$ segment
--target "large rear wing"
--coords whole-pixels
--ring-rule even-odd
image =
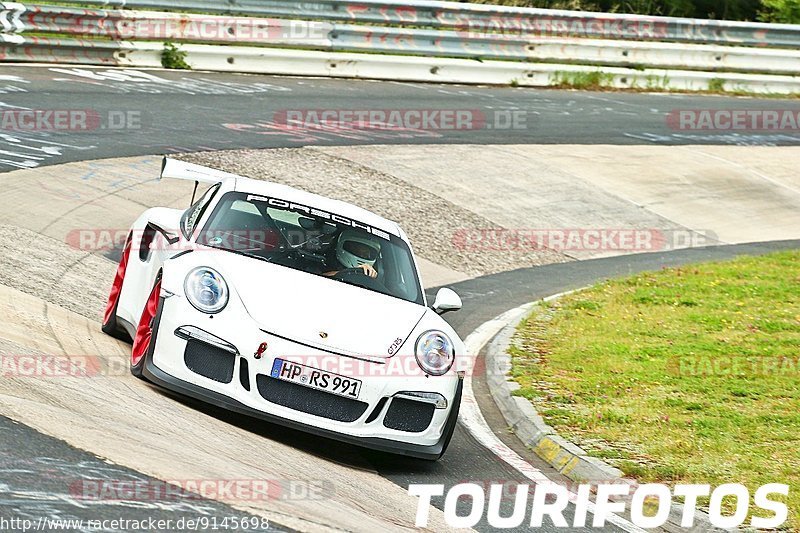
[[[167,178],[179,179],[197,182],[212,184],[218,183],[229,178],[241,178],[238,175],[194,164],[181,161],[167,157],[163,157],[160,179]]]

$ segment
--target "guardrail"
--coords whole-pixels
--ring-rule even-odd
[[[317,0],[309,2],[270,0],[174,0],[170,2],[163,0],[66,0],[62,3],[93,5],[109,8],[132,8],[248,15],[409,26],[440,29],[447,28],[474,32],[557,37],[651,40],[715,44],[800,48],[800,26],[795,25],[599,13],[436,1],[414,0],[407,2],[379,0]]]
[[[13,62],[71,63],[78,64],[118,66],[120,62],[120,52],[122,48],[120,43],[88,41],[73,39],[57,39],[39,38],[25,39],[17,35],[0,35],[0,61]]]
[[[519,62],[512,70],[506,65],[488,65],[504,76],[493,75],[470,83],[511,83],[524,85],[569,83],[571,73],[623,68],[598,80],[617,86],[670,89],[706,88],[761,92],[778,88],[780,92],[800,92],[800,80],[792,81],[800,69],[800,50],[781,47],[800,43],[800,26],[579,13],[583,22],[594,21],[594,25],[583,24],[582,38],[553,37],[532,31],[545,24],[535,14],[546,13],[549,22],[578,13],[444,2],[419,2],[406,4],[368,0],[357,3],[323,0],[312,2],[244,1],[213,4],[206,0],[182,0],[168,7],[221,12],[268,13],[272,18],[111,9],[94,9],[38,4],[0,3],[0,21],[4,38],[0,43],[0,60],[21,61],[88,62],[92,64],[133,65],[129,56],[135,50],[146,50],[151,66],[154,47],[141,41],[170,41],[182,43],[191,65],[201,69],[197,53],[208,54],[207,49],[194,43],[225,45],[217,55],[230,55],[228,64],[243,68],[231,54],[235,45],[251,45],[265,56],[264,47],[349,54],[351,61],[374,65],[376,58],[351,52],[383,53],[377,61],[400,65],[400,56],[420,56],[427,62],[429,74],[414,79],[428,81],[463,81],[436,74],[442,70],[441,61],[461,61],[464,68],[478,69],[478,64]],[[250,72],[282,73],[274,66],[276,50],[270,50],[271,63],[261,62],[260,71],[252,66],[252,49],[247,51]],[[349,74],[361,77],[389,77],[390,69],[368,69]],[[154,0],[124,0],[126,6],[167,8]],[[554,26],[552,34],[574,35],[577,27]],[[677,28],[693,25],[715,31],[675,33]],[[88,0],[80,3],[124,4],[122,0]],[[59,38],[25,38],[25,33],[51,34]],[[344,75],[344,69],[317,69],[328,75]],[[761,47],[730,46],[738,38]],[[542,82],[541,72],[551,72],[550,82]],[[302,14],[303,20],[275,17]],[[686,76],[692,70],[703,71],[704,76]],[[614,35],[617,39],[584,38]],[[723,41],[726,45],[700,44]],[[360,24],[334,22],[337,20],[353,21]],[[517,28],[505,32],[487,30]],[[780,82],[768,77],[782,75]],[[366,25],[379,20],[383,25]]]

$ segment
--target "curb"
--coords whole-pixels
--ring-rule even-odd
[[[517,327],[539,302],[519,308],[520,313],[511,320],[486,346],[486,360],[487,382],[492,397],[512,430],[525,445],[565,476],[574,481],[581,482],[607,482],[621,479],[623,475],[622,471],[588,455],[584,450],[560,436],[552,427],[546,424],[528,399],[511,395],[521,386],[507,378],[511,365],[511,358],[507,351]],[[562,293],[542,301],[554,299],[569,293]]]
[[[506,324],[484,347],[487,383],[491,396],[513,433],[538,456],[570,480],[579,483],[623,483],[637,486],[636,480],[625,478],[621,470],[587,454],[583,449],[560,436],[538,413],[529,400],[511,394],[521,386],[508,377],[511,367],[511,357],[507,352],[518,325],[529,315],[531,310],[542,303],[556,299],[581,289],[558,294],[524,305],[505,314],[508,319]],[[693,527],[682,527],[681,522],[684,508],[682,504],[674,502],[667,522],[661,527],[668,532],[695,532],[724,531],[713,526],[707,514],[699,509],[695,511]]]

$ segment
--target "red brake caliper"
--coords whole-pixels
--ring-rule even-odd
[[[111,319],[118,301],[127,267],[131,246],[131,238],[129,238],[125,244],[115,277],[110,293],[106,309],[104,315],[104,324],[107,324]]]
[[[134,341],[132,351],[132,365],[137,365],[148,350],[151,341],[153,322],[157,310],[160,294],[161,280],[159,279],[153,288],[143,310]]]

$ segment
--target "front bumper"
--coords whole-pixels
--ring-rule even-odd
[[[228,410],[320,436],[380,451],[429,460],[436,460],[441,456],[448,444],[456,423],[462,392],[463,380],[459,379],[456,395],[453,401],[453,406],[440,440],[432,445],[423,445],[373,437],[357,437],[324,429],[287,419],[254,409],[228,397],[174,377],[157,368],[148,356],[142,374],[152,383],[167,390],[202,401]]]
[[[317,435],[386,452],[431,460],[438,459],[446,448],[456,423],[461,396],[463,380],[455,375],[440,378],[414,377],[364,377],[359,400],[368,405],[355,419],[342,421],[320,416],[284,402],[284,398],[267,400],[257,383],[268,380],[273,360],[300,348],[306,353],[311,350],[263,332],[243,309],[228,308],[213,319],[195,310],[182,297],[173,296],[162,300],[163,310],[152,355],[146,358],[143,373],[144,377],[160,387],[230,410]],[[227,342],[237,351],[230,381],[224,382],[201,375],[187,367],[185,355],[187,340],[174,333],[187,324],[203,324],[203,330]],[[407,390],[436,392],[444,396],[448,403],[446,409],[436,409],[424,432],[407,432],[389,428],[383,423],[396,394]],[[271,348],[258,361],[250,351],[266,337]],[[250,387],[244,387],[239,373],[246,373]],[[328,395],[332,394],[308,389],[309,395]]]

